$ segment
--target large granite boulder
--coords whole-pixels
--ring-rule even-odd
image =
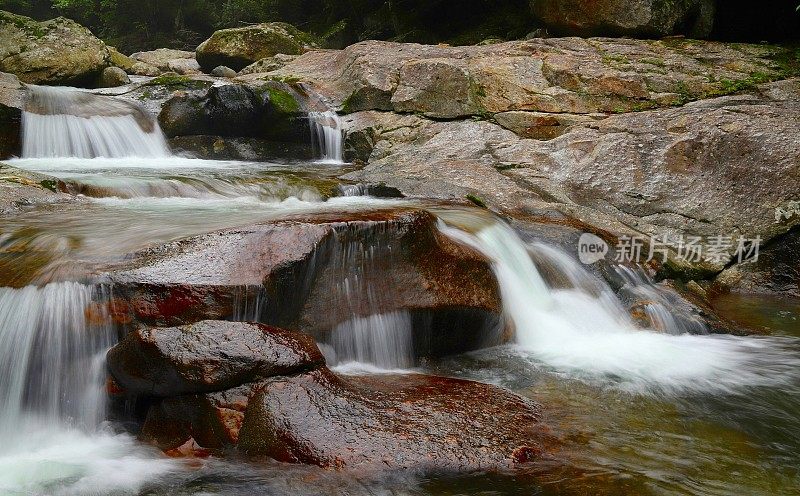
[[[262,59],[280,54],[294,55],[303,53],[315,47],[315,43],[309,35],[288,24],[273,22],[238,28],[226,29],[217,31],[207,40],[197,47],[196,54],[197,60],[204,71],[210,72],[217,66],[224,65],[237,71]]]
[[[38,22],[26,17],[0,11],[0,71],[16,74],[22,82],[38,84],[86,86],[94,87],[102,70],[111,64],[111,57],[107,47],[87,29],[68,19],[62,17],[42,22]]]
[[[786,62],[793,59],[793,53],[781,47],[673,40],[654,41],[596,38],[552,38],[474,46],[453,47],[366,41],[339,51],[314,51],[301,55],[274,72],[242,76],[256,81],[265,78],[298,80],[311,87],[344,113],[371,110],[411,112],[434,118],[490,117],[507,112],[523,111],[562,114],[618,113],[676,106],[695,100],[736,92],[770,80],[784,78],[798,67]]]
[[[566,36],[625,36],[658,37],[681,34],[697,38],[708,37],[714,25],[715,2],[711,0],[531,0],[531,6],[536,16],[555,34]]]
[[[494,386],[468,381],[421,375],[340,377],[324,368],[311,373],[266,381],[250,400],[238,438],[240,451],[253,456],[264,456],[284,462],[319,465],[323,467],[365,472],[404,469],[426,472],[453,473],[508,470],[540,458],[544,450],[539,440],[537,407],[531,402]]]
[[[745,95],[706,99],[677,108],[620,114],[580,124],[559,137],[547,141],[526,139],[491,122],[470,121],[438,122],[418,117],[376,112],[356,113],[344,121],[349,130],[348,148],[370,162],[364,169],[343,176],[349,180],[367,183],[383,183],[398,188],[404,195],[459,199],[471,195],[481,198],[488,206],[520,217],[554,210],[617,234],[669,236],[675,245],[682,236],[722,236],[754,238],[759,235],[764,243],[788,231],[800,221],[795,215],[776,223],[776,212],[789,208],[800,192],[797,173],[800,144],[795,137],[800,121],[800,84],[796,79],[762,86]],[[704,269],[706,277],[720,271],[732,258],[732,253]]]

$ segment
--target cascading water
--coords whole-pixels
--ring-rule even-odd
[[[500,286],[505,314],[514,323],[518,348],[550,367],[590,380],[611,380],[620,387],[642,392],[656,390],[699,390],[733,391],[743,387],[789,383],[797,379],[800,362],[787,347],[788,342],[780,338],[767,338],[681,334],[679,328],[669,328],[662,332],[637,328],[606,285],[564,254],[556,258],[568,283],[563,287],[550,287],[542,277],[526,246],[512,229],[499,221],[475,220],[474,215],[461,212],[439,212],[442,232],[474,248],[491,260]],[[551,261],[555,249],[549,248]]]
[[[308,113],[308,117],[312,139],[312,146],[314,151],[320,162],[324,163],[339,164],[343,164],[343,140],[341,120],[336,112],[329,110],[324,111],[313,111]]]
[[[157,122],[144,110],[131,103],[70,88],[29,86],[23,117],[23,158],[67,157],[88,158],[103,157],[110,158],[129,157],[166,157],[170,155],[170,150]]]

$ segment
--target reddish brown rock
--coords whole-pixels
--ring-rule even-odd
[[[192,439],[204,448],[219,451],[234,445],[238,442],[239,432],[244,418],[244,414],[253,386],[245,385],[226,391],[206,394],[181,396],[163,399],[149,408],[140,438],[166,451],[173,450]]]
[[[280,461],[354,470],[416,469],[424,471],[459,472],[503,470],[539,458],[543,450],[537,441],[537,407],[530,402],[494,386],[461,380],[419,375],[356,377],[338,377],[325,368],[310,373],[292,377],[271,379],[251,398],[239,437],[239,450],[250,455],[270,457]]]
[[[351,319],[401,310],[413,313],[415,332],[426,333],[416,341],[425,344],[418,353],[435,355],[473,349],[485,345],[487,334],[500,328],[501,301],[497,283],[487,260],[477,252],[456,243],[439,233],[434,215],[421,210],[401,209],[359,213],[335,213],[308,215],[273,223],[203,235],[160,247],[140,254],[110,275],[116,294],[128,301],[132,319],[146,325],[179,325],[210,319],[252,320],[305,332],[321,338],[338,325]]]
[[[197,324],[179,327],[143,329],[129,333],[120,343],[109,351],[107,359],[109,371],[119,384],[133,394],[164,397],[198,393],[223,391],[237,386],[273,376],[304,372],[323,365],[324,358],[311,337],[263,325],[228,322],[205,321]]]

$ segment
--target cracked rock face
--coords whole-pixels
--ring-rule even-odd
[[[797,170],[800,157],[800,142],[795,137],[800,121],[800,85],[795,81],[765,86],[760,95],[743,95],[704,100],[677,108],[623,114],[577,124],[572,130],[552,140],[525,139],[493,123],[472,121],[436,122],[416,117],[370,112],[359,113],[349,117],[351,149],[372,146],[366,167],[344,177],[363,182],[382,182],[398,188],[403,194],[444,198],[463,198],[468,194],[479,195],[492,207],[512,213],[554,209],[615,232],[627,228],[644,234],[760,236],[766,241],[787,231],[799,221],[797,215],[776,223],[775,209],[796,200],[800,192]]]
[[[501,43],[492,45],[455,47],[366,41],[339,51],[317,50],[306,53],[267,75],[250,73],[249,78],[292,78],[308,84],[344,113],[371,110],[419,113],[431,118],[448,119],[482,116],[513,111],[583,114],[602,112],[621,112],[666,107],[714,95],[729,93],[734,88],[781,77],[785,69],[778,60],[788,52],[778,47],[675,40],[656,41],[598,38],[553,38]]]

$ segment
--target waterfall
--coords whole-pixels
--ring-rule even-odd
[[[392,312],[354,319],[338,325],[331,334],[330,343],[335,353],[335,360],[339,363],[355,362],[372,364],[385,369],[400,369],[414,367],[413,333],[413,326],[410,313],[402,311]]]
[[[145,110],[134,104],[110,97],[97,95],[72,88],[29,86],[22,121],[23,148],[22,152],[23,158],[49,158],[74,157],[79,158],[166,157],[170,155],[169,148],[157,122]]]
[[[103,363],[105,351],[113,344],[115,337],[110,326],[101,322],[92,322],[91,305],[101,290],[78,283],[66,282],[50,284],[41,288],[31,286],[20,289],[0,288],[0,405],[0,438],[5,440],[4,446],[9,447],[8,440],[21,434],[20,427],[30,420],[40,421],[45,425],[63,424],[93,430],[104,418],[104,394],[102,387],[105,377]]]
[[[786,348],[786,343],[779,338],[738,337],[725,335],[690,335],[672,323],[676,320],[662,317],[661,323],[667,327],[663,332],[637,327],[607,284],[591,274],[573,258],[552,247],[538,254],[550,260],[549,269],[554,271],[559,284],[548,283],[536,265],[536,247],[531,251],[512,229],[500,221],[474,223],[468,228],[461,228],[463,218],[440,214],[440,228],[444,233],[484,254],[491,261],[502,295],[504,312],[515,328],[517,349],[549,367],[589,380],[612,380],[619,386],[640,392],[655,390],[714,390],[728,392],[743,386],[755,386],[793,380],[800,363]],[[674,311],[667,299],[660,299],[658,311],[668,315]],[[651,285],[647,290],[651,293],[657,289]]]
[[[337,231],[337,241],[330,256],[330,264],[323,277],[325,287],[330,287],[337,308],[346,319],[332,330],[325,343],[326,357],[332,365],[339,365],[356,363],[386,370],[411,367],[415,364],[413,325],[411,313],[401,310],[385,311],[393,306],[385,287],[387,275],[399,264],[402,251],[400,237],[397,232],[398,226],[391,222],[375,222],[365,226],[346,226]]]
[[[343,136],[340,118],[336,112],[329,110],[324,111],[315,111],[309,112],[308,116],[312,140],[312,147],[320,162],[324,163],[339,164],[343,163]]]

